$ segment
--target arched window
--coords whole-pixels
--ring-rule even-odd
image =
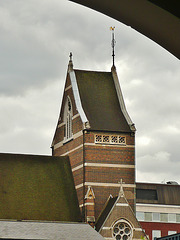
[[[133,232],[132,229],[131,225],[124,219],[121,219],[117,221],[113,226],[112,231],[113,239],[118,240],[128,240],[132,239]]]
[[[64,113],[65,130],[64,135],[65,141],[71,139],[72,137],[72,105],[70,97],[68,96],[66,101]]]

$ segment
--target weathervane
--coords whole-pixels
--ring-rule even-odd
[[[110,27],[110,29],[112,32],[112,43],[111,41],[112,50],[113,64],[113,66],[115,66],[114,62],[115,56],[115,50],[114,52],[115,48],[115,44],[116,42],[114,36],[114,31],[115,27]]]

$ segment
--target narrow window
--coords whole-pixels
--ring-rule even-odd
[[[64,115],[65,128],[64,135],[65,141],[71,139],[72,137],[72,104],[70,99],[68,95],[65,106]]]
[[[176,214],[176,222],[179,223],[180,223],[180,214]]]

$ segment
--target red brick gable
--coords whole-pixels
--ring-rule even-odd
[[[109,199],[109,203],[111,200],[111,206],[105,208],[106,213],[105,214],[102,211],[101,215],[98,220],[100,224],[98,222],[96,223],[97,229],[102,236],[109,239],[140,239],[144,238],[145,239],[147,238],[144,232],[135,216],[135,215],[130,206],[125,196],[122,187],[122,185],[119,194],[119,196],[115,198],[111,197]],[[105,220],[101,221],[101,216],[104,214],[104,219]],[[105,206],[108,206],[108,202],[107,205]],[[112,200],[114,199],[115,201]]]

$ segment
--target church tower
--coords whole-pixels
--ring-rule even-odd
[[[135,127],[126,110],[115,66],[113,66],[110,72],[77,70],[73,68],[72,57],[71,53],[69,63],[64,91],[60,113],[52,145],[52,152],[53,156],[69,156],[71,165],[80,208],[85,221],[89,221],[85,217],[88,210],[86,205],[95,205],[91,208],[95,213],[95,218],[91,218],[96,220],[102,210],[105,203],[110,195],[117,196],[119,191],[119,180],[122,179],[125,195],[132,209],[135,210]],[[93,192],[93,201],[87,203],[87,198],[88,188]]]

